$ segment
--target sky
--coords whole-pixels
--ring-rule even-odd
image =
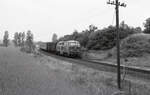
[[[12,39],[15,32],[26,32],[30,29],[34,35],[34,40],[37,41],[51,41],[53,33],[55,33],[60,37],[67,34],[70,34],[74,32],[74,30],[78,30],[79,33],[83,30],[87,29],[90,24],[92,24],[96,26],[100,29],[101,29],[110,25],[115,25],[115,6],[109,5],[105,3],[109,0],[0,0],[0,39],[3,39],[4,31],[8,30],[9,34],[11,40]],[[127,8],[121,8],[120,6],[120,21],[123,21],[130,26],[137,27],[139,26],[143,28],[143,23],[144,23],[146,19],[150,17],[150,11],[149,13],[150,5],[149,7],[150,1],[148,0],[118,0],[127,4]]]

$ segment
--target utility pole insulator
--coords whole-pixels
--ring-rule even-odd
[[[115,5],[116,9],[116,25],[117,39],[116,43],[117,49],[117,80],[118,88],[121,89],[121,78],[120,65],[120,41],[119,28],[119,6],[124,7],[126,7],[126,4],[124,3],[120,3],[119,0],[113,1],[109,0],[107,3],[107,4],[114,5]]]

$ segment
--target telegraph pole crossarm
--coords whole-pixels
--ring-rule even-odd
[[[124,7],[128,6],[124,3],[121,3],[117,0],[115,1],[110,1],[110,0],[106,3],[109,4],[117,6],[116,5],[123,7]],[[118,1],[118,4],[117,2]]]
[[[121,79],[120,66],[120,43],[119,30],[119,6],[124,7],[126,7],[126,4],[124,3],[120,3],[119,0],[113,1],[109,0],[107,3],[107,4],[114,5],[115,5],[116,9],[116,25],[117,39],[117,43],[116,41],[117,49],[117,80],[118,88],[121,89]]]

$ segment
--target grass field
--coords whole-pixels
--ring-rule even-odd
[[[74,93],[70,95],[148,95],[149,95],[150,91],[150,82],[149,80],[145,80],[137,79],[131,77],[129,78],[125,78],[122,85],[122,91],[117,90],[116,75],[115,73],[100,71],[80,65],[74,64],[60,60],[41,54],[36,55],[34,54],[28,54],[24,52],[20,52],[20,49],[12,46],[7,47],[9,48],[1,47],[0,48],[0,66],[1,72],[6,71],[7,73],[5,74],[11,75],[11,73],[16,72],[16,74],[21,74],[22,77],[26,79],[30,79],[31,78],[33,82],[33,83],[31,83],[23,84],[23,87],[27,85],[28,88],[32,87],[32,89],[31,90],[35,88],[35,87],[30,86],[35,82],[37,86],[39,84],[43,87],[44,87],[44,84],[48,85],[49,84],[53,84],[52,88],[56,88],[56,90],[52,90],[60,92],[59,94],[64,95],[68,95],[70,94],[63,94],[66,93]],[[4,82],[8,85],[12,84],[15,85],[16,81],[17,80],[13,81],[12,77],[10,77],[11,82]],[[74,88],[79,89],[74,92],[71,92]],[[36,89],[42,90],[41,89],[45,90],[43,89],[45,88],[41,88],[37,87]],[[10,86],[14,88],[9,89],[15,89],[15,87],[14,86]],[[87,93],[85,94],[81,94],[82,92]],[[125,93],[123,94],[116,94],[118,93]],[[28,74],[31,76],[28,78]],[[50,80],[50,82],[44,82],[47,81]],[[20,89],[22,87],[16,87]],[[24,80],[23,83],[26,81],[28,80]],[[43,79],[46,77],[48,79]],[[22,71],[17,71],[17,70],[21,70]],[[61,91],[62,91],[64,92],[62,94]],[[14,94],[9,94],[12,95],[16,95]],[[0,83],[1,85],[1,81],[0,79]],[[27,89],[22,88],[25,90]],[[12,71],[10,70],[13,69]]]
[[[120,92],[117,88],[116,78],[116,74],[109,72],[100,71],[85,67],[86,66],[78,65],[74,64],[52,58],[47,56],[44,56],[39,59],[42,63],[49,66],[49,68],[54,70],[54,71],[59,73],[61,72],[65,72],[65,74],[67,74],[66,78],[68,79],[69,77],[70,83],[74,86],[76,86],[84,90],[89,94],[87,95],[149,95],[150,89],[150,81],[137,79],[132,77],[128,78],[125,79],[122,84],[122,91]],[[121,92],[125,94],[114,94],[116,93],[120,93],[118,92],[122,93]],[[52,63],[47,63],[50,62]]]

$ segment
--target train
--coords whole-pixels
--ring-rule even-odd
[[[73,57],[81,57],[81,46],[79,42],[80,41],[72,40],[68,40],[70,41],[65,41],[51,42],[47,42],[40,44],[40,49],[51,53],[55,53],[55,54],[64,56]]]

